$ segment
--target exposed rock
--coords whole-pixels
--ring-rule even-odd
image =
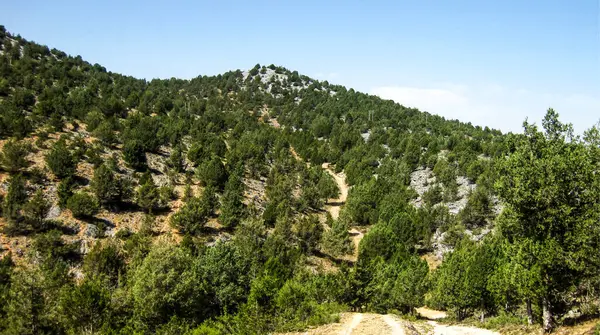
[[[434,234],[432,238],[432,243],[431,243],[433,251],[434,254],[437,259],[442,260],[445,254],[454,250],[453,249],[452,247],[444,243],[446,232],[440,232],[442,231],[438,228]]]
[[[410,187],[416,191],[419,197],[411,202],[416,207],[421,207],[423,203],[422,195],[429,190],[430,187],[435,183],[436,179],[432,172],[431,168],[422,168],[422,167],[411,173]]]
[[[84,233],[85,236],[93,238],[97,238],[100,237],[101,233],[100,229],[96,225],[92,224],[85,224],[85,228]]]
[[[369,129],[367,132],[363,133],[361,133],[361,136],[365,142],[368,142],[369,138],[370,138],[371,132]]]
[[[91,249],[89,241],[85,240],[78,240],[73,243],[75,243],[79,242],[80,244],[79,250],[80,254],[85,255],[88,253],[89,253],[90,249]]]
[[[450,213],[454,214],[458,214],[462,209],[464,209],[468,201],[469,194],[476,188],[476,184],[470,182],[467,177],[459,176],[457,178],[458,189],[457,196],[457,200],[446,204]]]
[[[53,205],[48,212],[47,216],[46,214],[46,219],[49,220],[57,219],[60,215],[61,214],[61,210],[59,206],[57,205]]]
[[[108,237],[114,237],[117,231],[116,231],[115,227],[114,227],[110,226],[112,227],[107,227],[104,232],[104,235]]]

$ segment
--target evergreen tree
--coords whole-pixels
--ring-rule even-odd
[[[74,175],[77,167],[77,160],[73,157],[64,140],[60,140],[55,143],[50,152],[46,155],[45,160],[47,165],[54,174],[54,175],[60,179],[66,178],[70,176]]]
[[[26,157],[30,150],[26,144],[12,139],[5,143],[0,154],[0,164],[5,170],[10,172],[15,173],[21,170],[27,166],[28,162]]]
[[[95,194],[100,203],[106,205],[116,204],[128,199],[131,191],[131,186],[129,182],[123,178],[121,178],[117,175],[105,165],[102,165],[94,170],[94,174],[91,183],[91,188]]]
[[[23,212],[25,217],[32,226],[36,230],[43,228],[44,221],[51,207],[49,203],[43,190],[38,190],[34,195],[23,207]]]
[[[130,141],[126,141],[123,147],[123,157],[126,163],[132,168],[136,170],[144,170],[147,168],[146,155],[142,143],[136,140],[132,140]]]
[[[507,158],[500,161],[498,165],[499,179],[496,184],[499,195],[505,202],[512,215],[500,228],[503,235],[515,246],[510,256],[515,262],[537,269],[535,276],[530,278],[538,283],[537,298],[542,302],[544,330],[551,331],[555,325],[555,319],[567,311],[569,305],[574,303],[569,296],[570,288],[579,283],[590,270],[586,267],[596,263],[600,234],[600,193],[599,170],[589,146],[573,136],[571,125],[561,123],[556,112],[550,108],[543,120],[544,132],[539,131],[535,125],[524,123],[524,136],[516,138],[515,151]]]
[[[215,189],[208,187],[204,189],[204,190],[201,198],[194,197],[189,199],[181,209],[171,217],[170,224],[177,229],[184,233],[194,234],[198,234],[202,229],[208,220],[208,219],[214,212],[216,205]]]
[[[87,193],[83,192],[77,192],[72,195],[68,200],[66,204],[66,208],[70,210],[75,218],[83,219],[93,217],[97,212],[99,208],[99,204],[95,197]]]
[[[21,217],[20,211],[22,207],[25,203],[27,199],[27,196],[24,178],[20,174],[12,176],[9,180],[9,184],[6,196],[4,197],[3,208],[2,213],[4,217],[12,221],[16,220]]]
[[[221,213],[218,220],[226,227],[236,227],[243,218],[245,213],[245,209],[243,201],[244,184],[241,178],[241,169],[228,176],[229,178],[225,186],[224,192],[221,198]]]
[[[214,187],[220,190],[223,188],[228,179],[227,172],[223,164],[219,158],[214,156],[209,160],[204,162],[199,166],[196,171],[197,176],[203,186],[207,186]]]

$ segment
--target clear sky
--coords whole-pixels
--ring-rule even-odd
[[[523,120],[539,121],[548,107],[556,108],[564,121],[573,122],[578,133],[600,120],[600,0],[518,0],[496,1],[479,0],[341,1],[132,1],[5,1],[0,5],[0,22],[10,31],[32,40],[100,64],[112,71],[144,78],[191,78],[201,74],[212,75],[235,69],[249,69],[257,63],[281,65],[306,75],[398,101],[402,104],[445,116],[505,130],[519,131]]]

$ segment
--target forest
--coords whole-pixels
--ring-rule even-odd
[[[551,332],[562,325],[597,317],[600,310],[600,128],[597,124],[579,136],[550,107],[540,126],[524,120],[522,133],[514,134],[448,119],[271,65],[190,79],[143,80],[110,72],[106,68],[12,34],[0,27],[0,334],[261,334],[296,331],[339,320],[340,312],[353,311],[397,314],[414,320],[421,305],[447,311],[450,320],[485,324],[506,323]],[[347,199],[339,204],[340,190],[334,176],[342,176],[349,189]],[[330,207],[338,206],[339,213],[331,214]]]

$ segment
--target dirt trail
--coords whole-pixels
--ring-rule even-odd
[[[441,325],[434,321],[430,321],[427,323],[433,326],[433,335],[500,335],[500,333],[489,330],[479,328],[462,326],[455,326]]]
[[[383,319],[388,325],[391,329],[392,335],[404,335],[405,333],[404,329],[399,320],[397,320],[394,316],[387,314],[388,315],[383,315]]]
[[[334,199],[328,199],[327,203],[325,207],[334,219],[338,219],[342,205],[345,204],[348,195],[349,187],[346,182],[346,178],[343,172],[339,173],[335,173],[331,168],[328,163],[323,163],[322,166],[323,169],[332,176],[338,187],[340,191],[339,197]]]
[[[447,317],[447,313],[443,311],[434,310],[424,306],[425,307],[416,308],[417,313],[423,317],[428,319],[430,320],[434,320],[441,319]]]
[[[394,316],[390,315],[384,315],[369,313],[342,313],[339,323],[324,325],[304,332],[292,333],[288,333],[285,335],[361,335],[405,335],[405,331],[401,321]]]
[[[340,192],[338,198],[332,199],[328,199],[327,204],[323,207],[331,214],[332,218],[337,220],[339,217],[341,209],[346,202],[350,188],[346,182],[346,177],[344,173],[345,172],[337,173],[330,167],[329,163],[323,163],[322,167],[326,172],[332,176],[337,185]],[[350,261],[355,262],[358,256],[358,247],[360,242],[364,236],[364,232],[352,227],[349,231],[354,248],[354,253],[344,258]]]
[[[340,322],[321,326],[302,332],[284,334],[287,335],[392,335],[410,335],[414,334],[427,335],[499,335],[499,333],[492,331],[473,327],[461,326],[452,326],[439,324],[435,321],[421,322],[423,321],[411,322],[400,319],[398,316],[389,314],[384,315],[371,313],[342,313],[340,317]]]

